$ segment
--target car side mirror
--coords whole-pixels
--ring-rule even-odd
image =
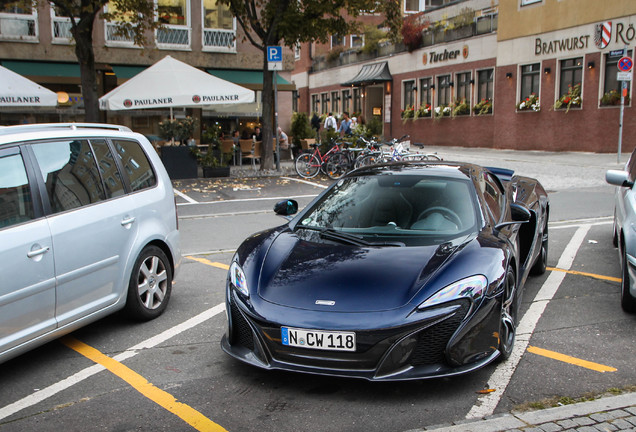
[[[279,202],[275,204],[274,208],[274,212],[278,215],[284,216],[288,216],[296,214],[298,210],[298,205],[297,201],[289,199],[290,200],[284,200]]]
[[[516,203],[510,204],[511,216],[511,221],[506,221],[496,225],[495,229],[499,230],[507,226],[516,224],[525,223],[529,222],[532,216],[530,211],[525,207],[521,205]]]
[[[606,182],[612,185],[623,187],[627,187],[632,188],[635,182],[630,181],[627,171],[617,170],[608,170],[606,173]]]

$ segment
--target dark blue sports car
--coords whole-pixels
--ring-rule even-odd
[[[358,169],[333,184],[287,224],[255,234],[243,242],[233,258],[228,276],[226,299],[228,329],[221,342],[223,350],[236,359],[263,368],[380,380],[403,380],[454,375],[478,369],[499,357],[505,359],[511,354],[524,283],[529,273],[544,273],[547,261],[549,200],[545,191],[536,179],[512,175],[513,171],[452,162],[419,163],[411,162],[380,165]],[[298,204],[291,200],[279,203],[274,210],[281,215],[295,214]]]

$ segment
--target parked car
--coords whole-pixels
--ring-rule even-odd
[[[94,124],[36,124],[21,126],[0,127],[0,260],[3,266],[3,281],[0,287],[0,362],[8,359],[123,308],[133,317],[140,320],[151,320],[163,313],[170,299],[173,279],[181,260],[176,208],[171,182],[156,152],[146,138],[122,126]]]
[[[233,256],[227,280],[226,297],[228,328],[221,342],[222,349],[234,358],[257,367],[376,380],[402,380],[455,375],[472,371],[498,358],[508,359],[513,349],[524,284],[529,273],[545,273],[548,248],[549,198],[538,180],[514,175],[512,171],[451,162],[399,162],[360,168],[335,183],[285,225],[258,233],[245,240]],[[274,211],[285,216],[296,213],[298,203],[288,199],[277,204]]]
[[[634,186],[636,178],[636,148],[626,165],[624,170],[607,170],[606,175],[606,181],[610,184],[617,186],[615,193],[615,198],[613,232],[613,245],[618,248],[622,271],[621,294],[621,306],[624,311],[630,313],[636,313],[636,233],[633,228],[636,221],[636,215]]]

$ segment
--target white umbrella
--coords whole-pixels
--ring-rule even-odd
[[[101,110],[130,110],[154,108],[191,107],[203,108],[210,105],[253,103],[255,98],[254,91],[216,77],[171,57],[167,56],[138,74],[99,99]]]
[[[57,94],[22,76],[4,67],[0,66],[0,106],[41,106],[57,106]]]

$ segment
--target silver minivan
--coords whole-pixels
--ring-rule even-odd
[[[135,319],[148,320],[157,317],[165,310],[170,298],[173,280],[181,261],[176,206],[171,182],[155,150],[145,137],[125,127],[102,124],[35,124],[22,126],[0,127],[0,261],[3,271],[0,286],[0,363],[8,359],[123,308]]]

